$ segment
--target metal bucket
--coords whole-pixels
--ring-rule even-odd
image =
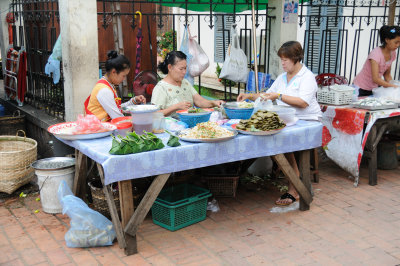
[[[67,157],[52,157],[50,158],[42,159],[34,162],[32,165],[38,178],[38,183],[42,207],[44,212],[53,214],[62,212],[62,207],[58,199],[57,194],[58,188],[62,180],[65,180],[68,186],[72,189],[73,185],[73,180],[75,172],[75,159]]]

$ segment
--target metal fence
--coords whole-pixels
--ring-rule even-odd
[[[305,63],[315,74],[326,73],[335,73],[346,77],[350,83],[361,69],[370,51],[374,48],[380,45],[379,36],[379,30],[382,25],[388,24],[389,6],[390,2],[395,1],[379,0],[372,0],[368,1],[356,0],[347,1],[345,0],[310,0],[310,1],[299,4],[299,28],[302,44],[303,42],[305,53]],[[398,66],[399,60],[397,55],[397,60],[392,66],[392,75],[394,79],[398,79],[400,74],[400,70]],[[396,9],[395,21],[395,25],[400,25],[399,14],[399,9]],[[398,0],[395,8],[400,7]]]
[[[63,76],[61,72],[61,78],[58,84],[53,84],[53,79],[44,73],[44,68],[51,53],[54,45],[59,34],[59,23],[58,0],[39,1],[19,0],[12,0],[9,11],[14,13],[15,21],[12,26],[13,34],[13,45],[19,47],[24,46],[27,52],[27,91],[25,95],[25,103],[29,104],[38,109],[42,109],[51,115],[64,119],[65,109],[64,100]]]
[[[211,10],[208,12],[193,12],[183,8],[177,10],[157,4],[162,3],[162,1],[155,0],[150,2],[157,5],[156,12],[150,12],[142,11],[144,21],[148,20],[157,25],[157,31],[162,32],[169,31],[178,32],[177,38],[173,37],[173,46],[179,49],[180,45],[180,38],[184,25],[189,25],[192,32],[197,36],[196,40],[202,46],[206,45],[210,46],[209,42],[213,42],[213,47],[210,49],[204,49],[208,55],[210,60],[210,66],[213,72],[216,71],[214,63],[216,62],[223,63],[230,41],[230,26],[236,23],[241,42],[241,47],[245,52],[248,58],[248,64],[251,68],[253,64],[252,25],[251,12],[233,13],[216,13]],[[147,4],[151,1],[126,1],[98,0],[102,7],[100,12],[98,12],[99,22],[99,26],[107,27],[112,24],[112,18],[116,16],[120,16],[122,21],[128,21],[132,24],[130,30],[134,31],[137,25],[137,19],[134,18],[136,10],[140,10],[140,5]],[[258,56],[258,69],[268,73],[271,67],[269,58],[270,50],[270,43],[271,21],[275,18],[265,11],[271,9],[268,4],[264,4],[264,10],[256,11],[257,38]],[[238,88],[243,90],[244,84],[237,84],[233,86],[229,83],[225,83],[222,98],[226,100],[235,99],[233,93],[237,94]],[[116,2],[123,4],[130,3],[120,12],[113,12],[111,5]],[[203,85],[201,77],[195,79],[195,83],[199,86],[199,93],[203,94],[201,89]],[[195,1],[175,1],[175,3],[182,3],[184,7],[189,2],[195,3]],[[216,1],[210,1],[211,4],[216,3]],[[204,4],[205,8],[210,4]]]

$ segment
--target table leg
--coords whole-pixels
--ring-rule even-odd
[[[369,133],[367,141],[365,147],[365,151],[364,153],[368,160],[369,176],[369,185],[373,186],[378,184],[377,183],[377,146],[388,126],[388,124],[380,124],[376,123],[371,129]],[[378,131],[378,125],[380,126]]]
[[[114,227],[117,236],[117,240],[120,248],[126,248],[127,245],[119,218],[117,210],[113,196],[113,194],[109,185],[105,185],[104,176],[104,172],[103,168],[101,164],[97,163],[98,172],[99,172],[100,179],[103,185],[103,188],[110,213]]]
[[[272,157],[278,165],[281,170],[290,181],[293,185],[299,194],[300,196],[301,201],[304,201],[303,205],[304,204],[309,207],[310,203],[312,202],[313,198],[309,190],[296,174],[294,170],[287,160],[284,154],[273,155]],[[308,178],[309,179],[310,178],[309,159],[308,157]],[[307,163],[307,159],[304,158],[305,163]],[[309,157],[309,153],[308,151],[308,155]]]
[[[300,151],[299,166],[300,176],[301,174],[301,179],[303,183],[309,192],[313,191],[312,190],[311,182],[310,165],[310,151],[308,150],[302,150],[304,151]],[[303,198],[304,197],[300,197],[300,204],[299,209],[303,211],[308,210],[309,210],[310,206]]]
[[[130,217],[134,214],[134,205],[132,191],[132,183],[130,179],[126,181],[122,181],[118,182],[120,202],[121,212],[122,227],[124,229],[128,222]],[[137,244],[136,235],[132,236],[126,233],[124,234],[126,243],[125,252],[126,255],[137,254]]]
[[[163,174],[156,177],[147,191],[136,210],[125,227],[124,232],[132,236],[135,236],[137,232],[138,228],[145,218],[147,214],[160,192],[163,187],[169,178],[170,174]]]
[[[75,174],[74,178],[73,191],[74,195],[82,199],[85,199],[86,195],[86,190],[87,168],[87,158],[83,153],[76,149],[75,152]]]

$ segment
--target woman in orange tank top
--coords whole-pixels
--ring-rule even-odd
[[[121,104],[121,98],[118,97],[117,92],[114,86],[121,84],[128,74],[130,70],[130,61],[123,55],[118,55],[116,51],[109,51],[107,55],[108,58],[105,65],[106,73],[96,84],[92,91],[91,95],[87,98],[84,104],[86,114],[92,114],[102,121],[108,121],[115,118],[123,116],[122,111],[122,107],[126,107],[135,104],[145,103],[146,99],[143,95],[139,95],[132,98],[126,103]]]

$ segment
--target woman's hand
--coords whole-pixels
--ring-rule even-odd
[[[263,93],[260,95],[263,101],[264,100],[269,100],[273,101],[277,99],[278,99],[279,95],[279,93],[271,92],[273,93]]]
[[[191,103],[187,101],[182,101],[184,102],[180,102],[174,105],[176,110],[184,110],[189,109],[192,105]]]
[[[222,107],[220,106],[226,102],[222,100],[221,100],[213,100],[212,102],[214,106],[212,107]]]
[[[251,99],[252,94],[251,96],[251,94],[240,93],[238,97],[237,96],[237,101],[239,102],[244,101],[248,99],[252,100]]]
[[[143,95],[140,95],[133,97],[133,102],[136,104],[144,104],[146,103],[146,99]]]

